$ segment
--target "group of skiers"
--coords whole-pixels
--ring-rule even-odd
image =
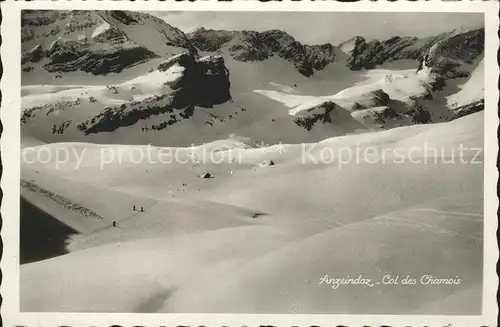
[[[116,227],[116,221],[113,221],[112,224],[113,227]],[[140,212],[144,212],[144,209],[141,205]],[[133,211],[136,211],[136,207],[137,206],[133,205]]]
[[[136,211],[136,207],[137,206],[133,205],[133,211]],[[142,206],[141,207],[140,212],[144,212],[144,210]]]

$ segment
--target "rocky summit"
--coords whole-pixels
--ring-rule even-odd
[[[49,72],[64,72],[81,71],[98,75],[104,75],[110,73],[118,73],[125,69],[154,58],[178,53],[187,50],[194,54],[197,52],[186,38],[183,32],[167,24],[160,19],[145,13],[118,11],[23,11],[22,18],[22,35],[23,47],[22,63],[26,65],[42,61],[43,68]],[[152,42],[141,35],[151,35],[156,42]]]
[[[212,52],[225,50],[235,59],[241,61],[261,61],[276,56],[292,63],[297,70],[303,75],[307,77],[313,75],[315,70],[321,70],[334,61],[335,57],[334,45],[328,43],[321,45],[305,45],[295,40],[292,36],[285,32],[280,30],[271,30],[262,32],[250,31],[227,31],[201,28],[187,35],[194,46],[200,50]]]
[[[36,137],[45,140],[76,139],[82,141],[109,142],[126,132],[126,142],[186,145],[204,138],[215,140],[224,134],[232,135],[235,130],[244,130],[244,136],[269,142],[302,142],[374,129],[387,129],[399,126],[447,121],[481,110],[482,90],[475,81],[462,88],[473,73],[480,81],[484,43],[484,29],[457,29],[425,38],[392,36],[382,40],[368,40],[361,36],[355,36],[335,46],[330,43],[315,45],[304,44],[285,31],[277,29],[258,31],[209,29],[201,27],[189,33],[185,33],[164,20],[144,12],[116,11],[27,11],[22,12],[22,76],[24,85],[54,85],[39,92],[26,87],[24,92],[35,92],[23,101],[22,123],[25,129],[37,130]],[[186,136],[181,130],[185,128],[197,130]],[[405,69],[386,68],[395,63]],[[284,131],[281,136],[273,132],[278,128]],[[49,101],[45,97],[46,92],[53,92]]]
[[[475,30],[455,30],[432,37],[424,38],[420,39],[415,37],[403,37],[395,36],[383,41],[375,40],[367,42],[363,37],[358,36],[342,43],[339,46],[348,56],[346,60],[346,65],[352,70],[371,69],[388,62],[404,59],[419,60],[421,63],[426,54],[430,55],[426,65],[435,68],[439,73],[443,73],[457,74],[457,72],[451,73],[450,71],[464,63],[470,63],[476,58],[484,52],[484,29],[477,29]]]

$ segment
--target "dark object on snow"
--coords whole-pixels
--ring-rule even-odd
[[[136,206],[134,204],[133,209],[133,211],[136,211]]]
[[[112,221],[114,222],[112,223],[113,227],[116,227],[116,221]]]
[[[214,177],[209,173],[207,172],[203,174],[199,177],[203,179],[209,179]]]
[[[271,160],[265,160],[259,164],[259,167],[262,167],[273,166],[276,164]]]
[[[142,206],[141,207],[141,212],[144,212],[144,210]]]

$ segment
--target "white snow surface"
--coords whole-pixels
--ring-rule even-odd
[[[379,132],[331,138],[315,144],[281,144],[281,151],[253,149],[232,140],[223,140],[205,146],[209,148],[227,146],[228,150],[215,152],[222,163],[132,163],[130,153],[136,153],[137,146],[70,143],[46,145],[52,151],[85,151],[80,167],[75,172],[76,156],[55,170],[55,162],[30,164],[23,163],[21,178],[101,214],[102,220],[79,216],[39,193],[23,188],[22,193],[29,201],[80,232],[69,240],[69,254],[21,266],[21,311],[96,312],[204,312],[261,313],[284,312],[317,313],[400,313],[429,314],[479,312],[482,286],[482,165],[459,164],[459,145],[471,148],[483,146],[483,116],[481,112],[447,123],[410,126]],[[385,274],[455,276],[458,270],[462,281],[460,285],[363,288],[345,285],[336,290],[319,282],[323,276],[364,276],[377,279]],[[373,156],[365,160],[315,162],[331,151],[339,153],[348,149],[375,149],[379,159],[385,158],[385,162],[373,163]],[[437,158],[422,145],[431,139],[432,146],[455,150],[456,164],[396,163],[400,156],[432,161]],[[178,159],[187,160],[192,154],[193,148],[154,148],[150,150],[153,157],[177,149]],[[119,153],[102,170],[98,159],[102,150],[111,148]],[[272,160],[276,165],[263,168],[254,167],[265,160]],[[132,204],[145,207],[144,213],[132,212]],[[302,157],[304,147],[311,147],[306,162]],[[204,172],[210,172],[212,179],[199,179]],[[384,149],[400,149],[402,153],[395,153]]]
[[[371,70],[366,73],[366,80],[361,82],[354,86],[343,90],[333,95],[319,96],[291,95],[292,94],[268,90],[255,90],[255,92],[261,94],[281,103],[290,108],[289,114],[293,116],[301,111],[310,109],[327,101],[332,101],[340,105],[351,104],[362,99],[370,96],[370,92],[381,89],[392,99],[407,102],[411,96],[420,96],[429,91],[429,83],[436,77],[424,69],[417,73],[413,70],[401,70],[397,71],[389,70]]]

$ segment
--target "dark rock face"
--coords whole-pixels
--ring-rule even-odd
[[[329,44],[317,45],[310,46],[301,44],[288,34],[279,30],[273,30],[261,32],[249,31],[235,31],[207,30],[202,28],[188,35],[192,44],[202,51],[216,51],[227,45],[230,55],[235,59],[239,61],[261,61],[276,56],[291,62],[298,71],[303,75],[308,77],[314,74],[314,70],[321,70],[336,59],[333,45]]]
[[[363,37],[356,37],[346,42],[353,44],[353,48],[350,52],[346,63],[348,67],[354,70],[367,69],[371,69],[393,58],[404,48],[414,43],[418,39],[406,37],[404,38],[398,37],[394,37],[384,41],[375,41],[367,42]]]
[[[237,32],[230,31],[206,29],[202,27],[191,33],[187,35],[192,45],[201,51],[214,52],[218,50],[223,46],[234,38]]]
[[[386,107],[381,110],[377,111],[374,111],[374,117],[375,115],[374,121],[380,124],[384,124],[388,121],[393,120],[400,120],[402,116],[401,113],[397,112],[394,108]]]
[[[431,115],[427,109],[420,105],[417,105],[417,106],[409,111],[408,115],[411,119],[413,123],[418,124],[424,124],[431,123]]]
[[[127,68],[168,53],[168,46],[187,49],[190,53],[197,55],[196,50],[191,44],[183,32],[167,24],[163,20],[145,13],[121,11],[22,11],[22,28],[23,50],[36,40],[40,39],[40,44],[30,50],[25,50],[22,56],[22,63],[36,63],[45,58],[43,68],[50,72],[60,72],[81,71],[98,75],[110,73],[117,73]],[[144,31],[154,33],[156,38],[162,41],[155,44],[150,42],[147,46],[143,45],[141,38],[129,33],[126,26],[136,26]],[[107,27],[100,33],[94,35],[93,31],[101,25]],[[47,39],[54,40],[50,45],[41,45]]]
[[[89,134],[103,132],[110,132],[122,127],[133,125],[141,119],[145,119],[155,115],[163,114],[173,112],[174,109],[171,105],[172,99],[170,95],[163,95],[151,97],[139,102],[135,101],[120,105],[120,106],[106,107],[103,112],[84,122],[78,124],[77,128],[85,134]]]
[[[332,123],[331,112],[336,109],[336,104],[332,102],[325,102],[319,106],[312,108],[307,111],[307,116],[303,113],[299,116],[295,116],[293,119],[298,126],[302,127],[308,131],[312,129],[315,124],[320,123]]]
[[[22,64],[29,62],[36,63],[40,61],[44,58],[44,53],[42,48],[41,45],[37,45],[32,49],[24,54],[23,53],[22,60],[21,59]]]
[[[63,111],[68,108],[78,107],[80,105],[80,101],[81,100],[77,99],[73,101],[60,101],[53,103],[35,106],[30,108],[23,111],[21,118],[21,124],[24,124],[31,120],[35,118],[39,112],[44,112],[47,116],[53,113]]]
[[[190,104],[203,107],[211,107],[215,104],[223,103],[231,99],[230,90],[229,71],[225,65],[223,58],[219,56],[207,57],[196,60],[193,55],[183,54],[177,57],[177,63],[185,69],[184,73],[181,78],[175,81],[170,87],[177,91],[175,95],[173,105],[177,107],[183,107]]]
[[[105,44],[109,44],[115,46],[120,46],[121,44],[128,43],[129,41],[126,34],[118,28],[110,27],[105,31],[94,37],[94,41],[98,43]]]
[[[458,118],[474,113],[485,110],[484,109],[484,99],[478,101],[476,101],[472,103],[452,109],[452,111],[454,115],[454,118]]]
[[[159,18],[145,13],[126,11],[114,11],[106,11],[100,16],[106,21],[112,25],[116,22],[120,24],[131,26],[142,26],[149,25],[155,33],[161,34],[163,38],[163,42],[167,45],[186,49],[190,53],[197,56],[197,50],[189,41],[184,33],[179,29],[167,24],[166,22]],[[159,52],[155,54],[161,55]]]
[[[367,43],[363,37],[356,37],[339,45],[340,48],[349,47],[348,56],[346,63],[351,70],[372,69],[386,62],[403,59],[410,59],[422,61],[424,56],[436,45],[439,49],[435,55],[430,56],[427,61],[428,66],[434,67],[441,73],[449,71],[464,63],[470,63],[476,58],[484,52],[484,29],[478,29],[469,31],[454,31],[447,33],[443,33],[437,36],[419,39],[412,37],[393,37],[387,40],[381,41],[376,40]],[[442,60],[442,58],[448,58],[448,60]]]
[[[104,75],[108,73],[117,73],[126,68],[149,59],[157,57],[155,54],[143,47],[129,43],[124,43],[119,45],[113,46],[111,42],[109,46],[102,48],[98,51],[90,44],[83,42],[71,41],[63,42],[59,40],[44,53],[50,61],[42,67],[50,72],[62,72],[81,71],[98,75]]]
[[[433,54],[434,58],[431,56],[428,61],[432,64],[433,61],[438,55],[455,59],[459,59],[469,63],[484,52],[484,29],[477,29],[454,35],[447,37],[439,37],[437,41],[433,44],[439,44],[439,51]]]
[[[229,73],[221,57],[208,57],[197,59],[191,54],[185,53],[173,57],[159,65],[158,70],[164,72],[177,63],[185,69],[181,77],[168,84],[174,92],[168,94],[153,96],[141,101],[135,101],[111,107],[106,107],[104,111],[96,116],[78,125],[78,129],[86,134],[113,131],[121,127],[133,125],[142,119],[146,119],[154,115],[166,114],[171,118],[153,129],[160,130],[184,119],[188,119],[194,114],[195,106],[208,107],[226,102],[231,99],[230,90]],[[179,114],[180,119],[172,115],[175,113]]]
[[[261,162],[258,166],[260,167],[264,167],[273,166],[275,165],[274,161],[270,160],[265,160]]]
[[[456,35],[437,41],[424,55],[421,60],[423,65],[430,67],[432,71],[447,78],[468,77],[469,73],[460,69],[463,64],[472,64],[474,60],[482,54],[484,50],[484,29],[479,29]]]

